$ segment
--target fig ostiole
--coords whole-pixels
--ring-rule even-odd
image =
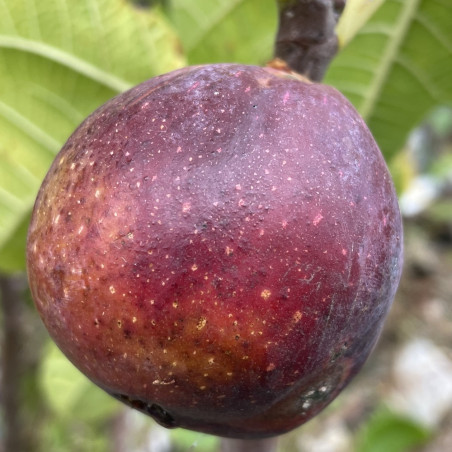
[[[233,64],[220,64],[185,68],[149,80],[105,103],[80,125],[57,155],[39,191],[29,230],[27,252],[29,281],[35,304],[52,338],[66,355],[92,381],[123,402],[150,415],[165,426],[186,428],[228,437],[260,438],[282,434],[306,422],[333,400],[359,370],[376,343],[399,282],[402,263],[402,227],[395,191],[383,158],[367,126],[351,104],[334,88],[311,82],[275,69]]]

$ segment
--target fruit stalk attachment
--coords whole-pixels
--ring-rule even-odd
[[[276,38],[274,55],[276,59],[283,60],[291,70],[295,71],[317,82],[322,80],[329,65],[336,54],[339,47],[338,39],[335,33],[335,27],[345,7],[346,0],[277,0],[279,11],[279,26]]]

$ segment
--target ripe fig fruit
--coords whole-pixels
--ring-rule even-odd
[[[395,293],[401,272],[402,228],[395,192],[384,160],[366,125],[350,103],[336,90],[275,69],[231,64],[188,67],[147,81],[107,102],[81,124],[58,154],[41,187],[33,213],[27,244],[29,280],[34,300],[50,335],[71,361],[95,383],[125,403],[148,414],[167,427],[179,426],[222,436],[256,438],[282,434],[304,423],[328,404],[359,370],[375,343]]]

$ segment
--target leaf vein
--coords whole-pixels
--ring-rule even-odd
[[[38,55],[60,64],[101,84],[119,93],[128,89],[133,85],[122,79],[95,66],[89,62],[67,52],[63,50],[44,43],[16,36],[10,36],[0,35],[0,48],[9,48]]]
[[[452,44],[442,32],[424,16],[418,14],[417,20],[436,40],[446,49],[448,53],[452,55]]]
[[[31,138],[53,154],[55,154],[59,151],[61,143],[56,140],[36,125],[13,108],[0,101],[0,113],[4,118],[22,131]]]
[[[379,68],[371,84],[366,98],[360,109],[361,114],[365,119],[369,118],[376,104],[380,94],[383,89],[391,71],[393,64],[405,38],[411,23],[417,11],[420,0],[412,0],[402,3],[400,16],[397,21],[398,25],[393,34],[392,39],[389,39],[385,50],[383,54]]]
[[[434,89],[434,83],[430,79],[425,72],[413,65],[411,61],[403,56],[404,55],[399,55],[397,59],[397,63],[401,66],[417,80],[424,90],[432,99],[437,101],[441,100],[441,96],[439,92]]]

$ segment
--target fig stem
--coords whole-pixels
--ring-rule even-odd
[[[271,438],[257,439],[252,440],[242,439],[238,439],[222,438],[220,452],[276,452],[277,450],[278,440],[276,436]]]
[[[335,31],[335,27],[346,5],[346,0],[277,0],[279,15],[279,26],[275,42],[274,57],[284,61],[290,69],[307,77],[311,80],[318,82],[322,80],[327,69],[339,48],[338,39]]]

